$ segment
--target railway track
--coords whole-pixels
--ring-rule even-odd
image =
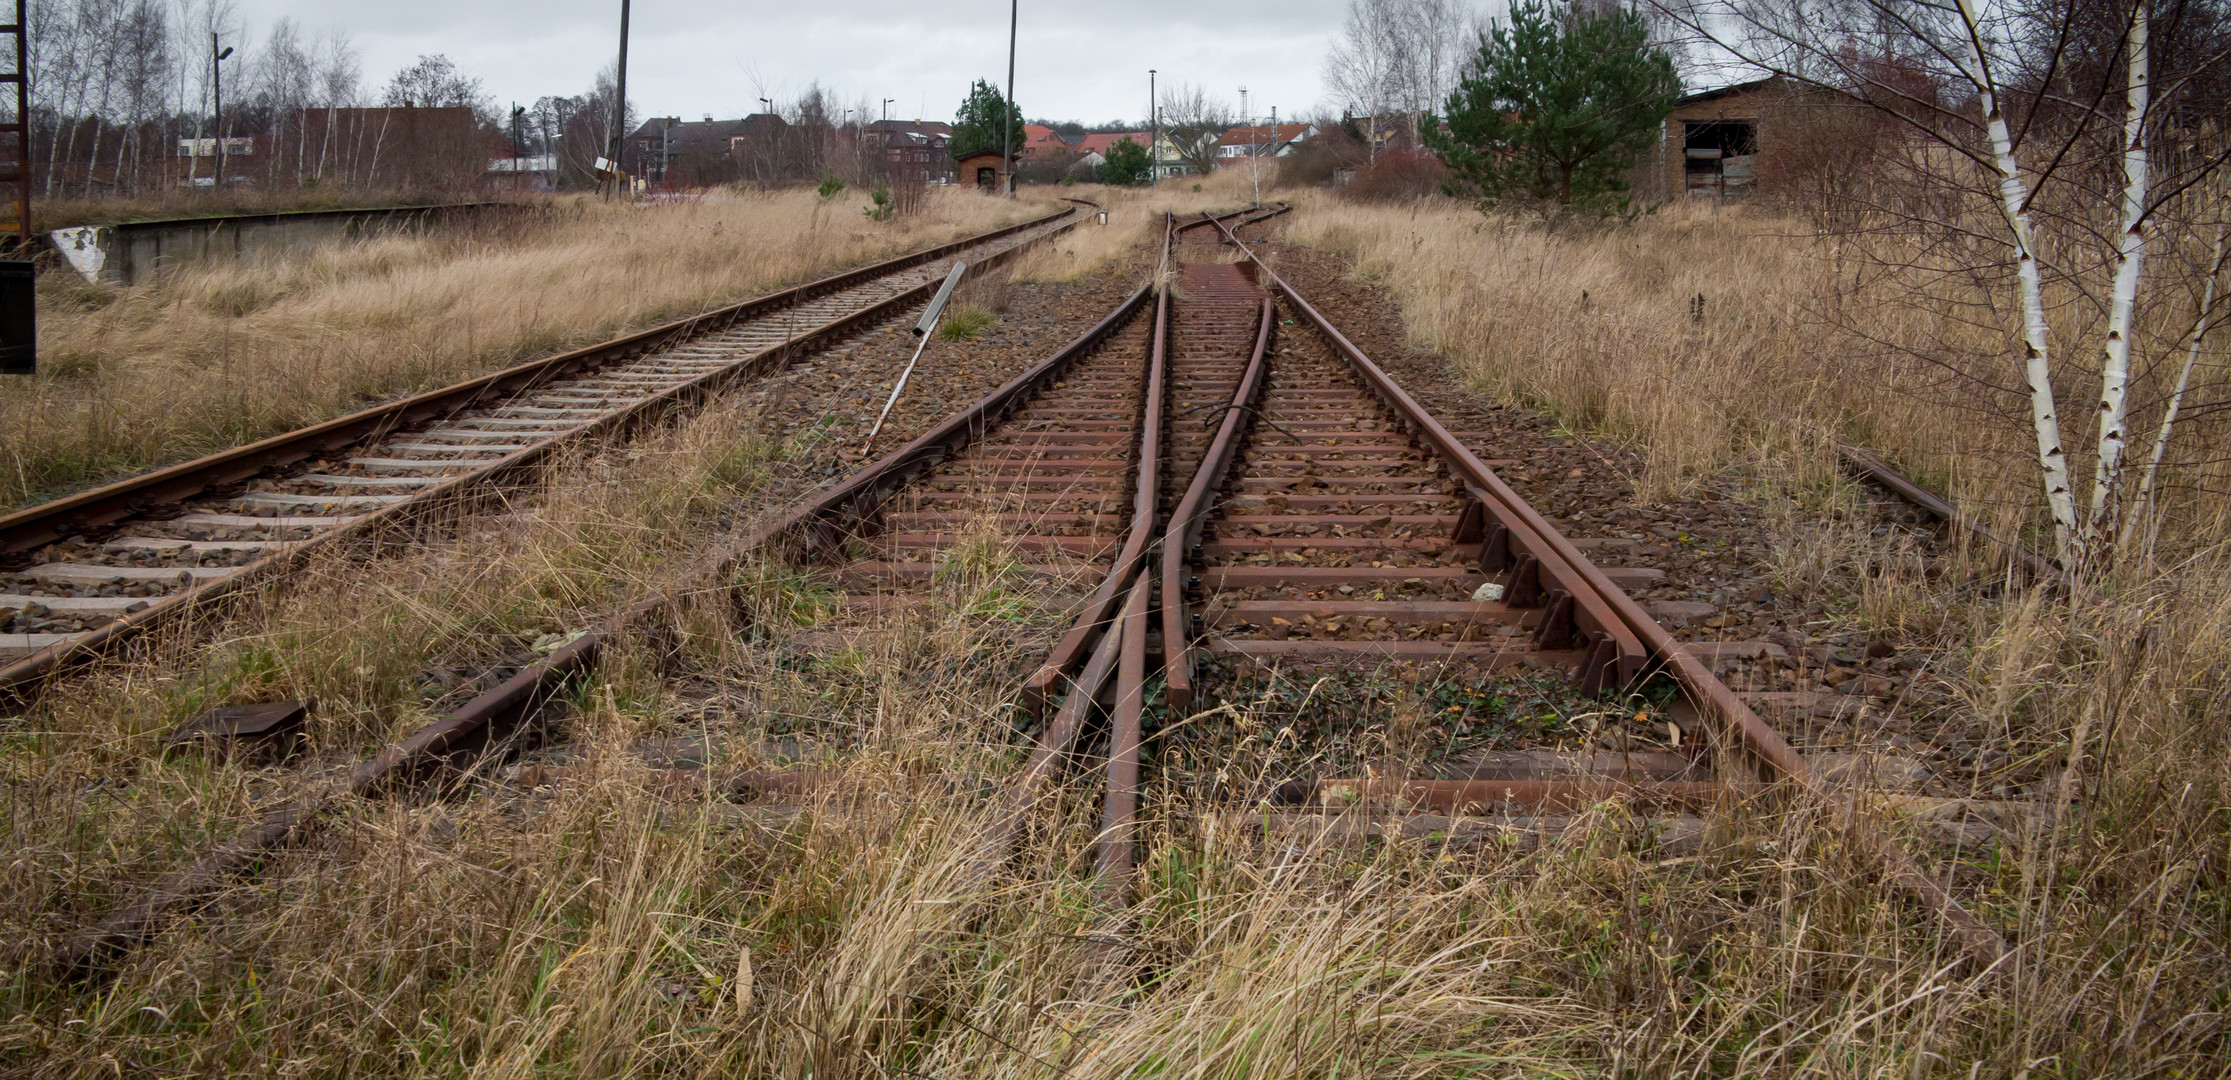
[[[1000,525],[1004,542],[1026,557],[1025,574],[1085,593],[1074,628],[1053,651],[1033,685],[1058,693],[1127,592],[1116,583],[1142,563],[1152,537],[1153,497],[1160,475],[1154,441],[1137,433],[1159,430],[1162,349],[1169,300],[1159,273],[1078,339],[925,434],[833,486],[706,563],[665,593],[640,600],[541,659],[503,678],[452,713],[344,771],[300,785],[302,793],[110,913],[58,952],[57,969],[72,977],[105,970],[177,912],[192,907],[273,849],[299,841],[329,809],[347,798],[381,798],[434,783],[489,776],[481,764],[535,744],[545,708],[608,649],[623,640],[660,639],[684,605],[731,587],[738,562],[777,549],[814,568],[816,578],[842,589],[847,610],[886,613],[932,594],[966,559],[975,526]],[[201,734],[227,753],[250,752],[288,734],[288,723],[247,714],[210,718]],[[740,779],[743,789],[796,789],[798,779]],[[1070,749],[1065,743],[1035,774],[1049,780]],[[1069,712],[1081,719],[1089,696],[1074,696]],[[529,778],[555,779],[563,770],[530,770]]]
[[[24,698],[62,667],[102,656],[147,629],[211,605],[252,583],[283,574],[313,548],[401,531],[528,481],[561,450],[690,408],[730,385],[779,368],[798,356],[843,340],[922,300],[958,258],[982,268],[1071,225],[1075,211],[1066,211],[836,275],[605,343],[502,371],[0,517],[0,648],[0,691]]]
[[[1664,676],[1706,738],[1678,752],[1506,753],[1475,759],[1458,776],[1298,775],[1271,798],[1297,809],[1378,806],[1388,832],[1414,831],[1404,815],[1554,815],[1618,796],[1640,806],[1700,809],[1750,796],[1766,781],[1785,781],[1804,796],[1839,809],[1842,797],[1819,782],[1802,758],[1711,671],[1717,651],[1739,652],[1750,643],[1682,644],[1621,588],[1655,582],[1661,572],[1595,565],[1586,552],[1617,549],[1564,536],[1268,266],[1247,253],[1245,266],[1267,305],[1274,297],[1294,327],[1248,366],[1226,406],[1222,423],[1162,541],[1160,645],[1171,707],[1181,711],[1202,702],[1201,670],[1305,672],[1358,668],[1418,672],[1530,670],[1560,673],[1586,698]],[[1852,838],[1875,859],[1886,879],[1945,922],[1977,956],[1995,958],[2004,945],[1884,836],[1854,821]]]
[[[1771,789],[1838,806],[1794,751],[1620,587],[1635,575],[1591,562],[1592,544],[1563,536],[1239,240],[1237,230],[1283,208],[1167,225],[1158,272],[1084,335],[919,437],[814,496],[659,596],[643,599],[424,729],[280,808],[104,919],[58,958],[65,973],[98,970],[348,797],[384,797],[440,777],[489,776],[481,764],[522,745],[545,707],[621,640],[660,641],[683,604],[734,591],[738,566],[773,555],[835,592],[838,608],[871,619],[923,604],[995,551],[1068,605],[1068,627],[1019,690],[1030,725],[1027,760],[997,786],[998,826],[983,856],[987,872],[1006,861],[1020,832],[1051,797],[1100,797],[1093,857],[1096,891],[1119,914],[1135,895],[1156,676],[1173,722],[1212,706],[1248,671],[1418,670],[1475,675],[1521,670],[1565,680],[1584,698],[1669,679],[1706,741],[1674,753],[1527,751],[1473,761],[1463,776],[1296,771],[1273,789],[1238,791],[1235,810],[1291,828],[1359,827],[1369,836],[1451,831],[1482,819],[1542,827],[1550,818],[1615,797],[1643,810],[1701,811]],[[1847,836],[1982,958],[2003,946],[1889,840],[1846,816]],[[807,770],[668,785],[674,791],[796,795],[832,777]],[[847,646],[841,629],[804,644],[833,651]],[[563,771],[529,770],[538,784]]]

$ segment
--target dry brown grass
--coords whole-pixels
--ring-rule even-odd
[[[1072,281],[1109,267],[1126,254],[1138,251],[1156,237],[1165,211],[1189,218],[1203,211],[1226,211],[1250,204],[1253,192],[1229,172],[1199,180],[1201,191],[1192,191],[1193,182],[1166,181],[1155,188],[1129,188],[1090,184],[1059,188],[1024,189],[1029,197],[1040,198],[1065,194],[1094,201],[1110,211],[1107,226],[1085,223],[1053,243],[1020,256],[1013,265],[1012,276],[1021,281]]]
[[[1855,515],[1824,438],[1829,431],[1888,452],[2007,532],[2034,524],[2037,502],[2026,414],[1988,409],[1936,372],[1883,361],[1901,348],[1926,356],[1933,336],[1988,353],[1976,329],[1929,311],[1878,303],[1855,320],[1837,306],[1877,302],[1847,286],[1840,252],[1788,219],[1681,206],[1615,229],[1551,229],[1434,200],[1399,208],[1313,200],[1291,220],[1288,237],[1346,252],[1402,305],[1411,332],[1487,395],[1547,409],[1571,427],[1638,446],[1650,462],[1639,500],[1702,481],[1736,481],[1770,504],[1769,563],[1783,588],[1836,592],[1850,628],[1948,646],[1964,724],[1989,733],[1982,760],[2062,776],[2043,824],[2009,834],[2002,845],[1934,866],[2019,947],[2003,982],[1946,982],[1913,969],[1890,976],[1906,1018],[1883,1029],[1838,1006],[1759,1038],[1812,1040],[1848,1024],[1847,1041],[1795,1071],[1858,1075],[2221,1075],[2228,1058],[2221,969],[2230,957],[2231,747],[2219,718],[2231,697],[2230,588],[2231,528],[2209,464],[2187,474],[2158,558],[2131,559],[2095,603],[2078,605],[2020,587],[1992,589],[1989,555],[1957,556],[1940,577],[1924,573],[1908,541]],[[1826,947],[1882,958],[1914,955],[1883,928],[1844,923]],[[2213,426],[2184,431],[2187,448],[2221,438]],[[1784,898],[1793,917],[1810,918],[1810,901]],[[1933,1040],[1975,1038],[1965,1056]],[[2085,328],[2055,327],[2071,341]]]
[[[1802,221],[1698,203],[1676,203],[1626,226],[1547,228],[1521,217],[1484,215],[1440,197],[1399,205],[1352,203],[1305,190],[1290,195],[1307,209],[1290,220],[1290,238],[1353,256],[1363,277],[1391,289],[1418,344],[1446,354],[1485,395],[1544,408],[1573,426],[1626,440],[1647,451],[1644,496],[1670,492],[1744,454],[1799,458],[1810,476],[1827,475],[1829,433],[1874,448],[2007,531],[2031,531],[2039,518],[2035,449],[2026,398],[1985,388],[2020,384],[2010,346],[1956,307],[2005,308],[2007,299],[1946,286],[1938,273],[1917,285],[1883,272],[1884,253],[1817,238]],[[2172,479],[2172,521],[2169,551],[2190,553],[2231,535],[2231,500],[2222,498],[2224,461],[2208,450],[2231,436],[2221,417],[2189,418],[2170,461],[2195,461]],[[2089,399],[2080,373],[2091,358],[2077,347],[2096,338],[2096,326],[2055,325],[2065,369],[2058,378],[2064,425],[2078,425],[2068,403]],[[2176,375],[2172,365],[2134,381],[2133,402],[2154,402]],[[2192,316],[2169,303],[2151,334],[2154,344],[2175,341]],[[2141,405],[2132,425],[2152,445],[2147,410]],[[2182,282],[2153,285],[2164,297],[2181,294]],[[1942,292],[1939,311],[1915,301]]]
[[[104,988],[61,985],[35,963],[46,946],[281,795],[285,773],[154,754],[164,727],[218,696],[320,696],[319,753],[337,761],[368,751],[470,689],[427,677],[529,647],[674,574],[732,512],[778,506],[832,461],[827,448],[755,437],[733,402],[612,456],[580,458],[506,514],[468,522],[449,547],[384,562],[374,580],[348,566],[246,609],[192,675],[157,658],[6,726],[0,817],[11,869],[0,885],[0,1071],[57,1076],[132,1073],[1140,1077],[2217,1076],[2225,1070],[2226,774],[2223,673],[2231,668],[2231,566],[2218,556],[2128,604],[2071,614],[2033,594],[1935,607],[1966,641],[1976,701],[2018,753],[2083,751],[2081,798],[2064,822],[1954,857],[1917,826],[1887,819],[2021,948],[1994,978],[1964,973],[1934,924],[1884,894],[1829,821],[1756,807],[1726,807],[1705,852],[1667,859],[1628,816],[1607,810],[1545,848],[1269,843],[1167,781],[1151,789],[1139,902],[1121,919],[1095,901],[1088,846],[1097,808],[1080,796],[1048,808],[1005,873],[975,873],[992,818],[988,787],[1015,766],[1012,688],[1061,624],[1042,597],[1008,574],[997,535],[978,535],[942,606],[925,616],[854,620],[830,609],[831,595],[781,567],[749,567],[750,619],[693,612],[678,669],[625,653],[607,659],[558,731],[575,780],[529,794],[489,782],[446,800],[347,803],[316,838],[155,940]],[[846,782],[783,813],[655,792],[633,746],[656,739],[705,738],[738,765],[804,759],[841,772]],[[1872,554],[1863,536],[1831,533],[1782,555],[1792,582],[1853,589]],[[1245,780],[1276,759],[1259,743],[1192,750]],[[1284,718],[1241,701],[1235,730],[1275,731]]]
[[[70,275],[51,272],[41,286],[41,375],[9,378],[0,400],[0,506],[12,506],[304,426],[363,405],[604,339],[833,270],[1008,223],[1036,210],[959,191],[938,192],[923,214],[880,224],[865,220],[850,199],[821,202],[810,192],[717,192],[696,203],[643,205],[564,199],[543,215],[495,226],[376,238],[290,257],[188,269],[159,282],[123,290],[85,285]]]

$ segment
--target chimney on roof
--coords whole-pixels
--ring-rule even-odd
[[[709,113],[703,115],[704,122],[711,123],[714,119],[714,115]]]

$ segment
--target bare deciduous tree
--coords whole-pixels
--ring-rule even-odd
[[[1206,175],[1215,169],[1218,140],[1235,124],[1235,113],[1229,103],[1208,93],[1204,88],[1180,84],[1164,94],[1162,109],[1165,131],[1176,154],[1194,174]]]
[[[2222,202],[2201,197],[2231,151],[2216,102],[2212,116],[2198,97],[2223,84],[2231,49],[2158,48],[2152,25],[2163,13],[2189,38],[2223,43],[2225,15],[2211,0],[2069,0],[2031,6],[1986,5],[1976,0],[1655,0],[1659,11],[1702,41],[1837,102],[1861,104],[1892,121],[1866,166],[1898,175],[1875,194],[1841,196],[1875,238],[1910,261],[1892,276],[1913,282],[1915,304],[1950,312],[2011,344],[2032,430],[2045,510],[2064,561],[2090,570],[2111,562],[2121,514],[2133,387],[2184,343],[2146,348],[2144,327],[2169,322],[2185,297],[2145,287],[2155,236],[2189,236],[2223,214]],[[2072,476],[2073,428],[2060,418],[2056,385],[2097,379],[2098,434],[2091,444],[2092,484],[2082,512]],[[1988,366],[1941,352],[1923,359],[1986,386]],[[2157,450],[2167,446],[2182,389],[2137,405],[2163,410]],[[2098,342],[2091,350],[2055,347],[2087,336]],[[1993,293],[2010,297],[2009,313],[1989,301]]]
[[[1413,131],[1425,116],[1438,112],[1457,79],[1479,28],[1474,11],[1454,0],[1351,0],[1346,19],[1324,64],[1326,86],[1350,114],[1365,117],[1369,160],[1375,161],[1382,119],[1409,116]]]

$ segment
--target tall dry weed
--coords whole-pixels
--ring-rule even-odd
[[[2231,1057],[2218,969],[2231,958],[2224,884],[2231,843],[2231,761],[2220,720],[2231,693],[2225,626],[2231,533],[2207,446],[2219,433],[2205,420],[2183,431],[2187,468],[2158,549],[2121,567],[2105,591],[2078,604],[2004,576],[2003,563],[1961,540],[1931,556],[1852,517],[1824,444],[1830,432],[1887,452],[2009,536],[2035,524],[2038,501],[2025,406],[1981,387],[2012,380],[2004,371],[1949,371],[1937,361],[1952,355],[2006,355],[1976,314],[1888,301],[1916,290],[1852,278],[1857,265],[1800,223],[1750,211],[1679,205],[1618,228],[1551,229],[1432,200],[1401,208],[1316,201],[1288,225],[1288,236],[1353,256],[1359,274],[1399,299],[1412,335],[1489,396],[1543,408],[1573,427],[1631,441],[1650,461],[1640,499],[1735,471],[1769,502],[1768,567],[1784,590],[1835,593],[1848,628],[1941,647],[1960,728],[1978,740],[1959,753],[1975,776],[1974,805],[2021,806],[1999,838],[1954,859],[1896,811],[1886,820],[2017,946],[2000,979],[1978,983],[1940,971],[1888,944],[1874,914],[1783,896],[1783,910],[1872,955],[1916,962],[1844,1001],[1800,1006],[1791,986],[1818,958],[1713,979],[1740,1003],[1694,1053],[1624,1041],[1620,1059],[1742,1076],[1760,1068],[1839,1075],[2218,1075]],[[2057,776],[2042,800],[2004,805],[2012,777]],[[1724,1007],[1697,1000],[1691,1024]],[[1969,1065],[1948,1046],[1971,1037]]]
[[[473,228],[382,236],[288,256],[185,268],[131,289],[87,288],[51,273],[41,291],[41,376],[13,377],[0,405],[0,506],[11,506],[290,430],[366,405],[649,326],[819,274],[1008,223],[1043,209],[951,190],[929,199],[925,212],[881,223],[867,221],[846,202],[826,202],[805,191],[718,191],[697,202],[648,205],[567,198],[532,220],[491,231]]]

